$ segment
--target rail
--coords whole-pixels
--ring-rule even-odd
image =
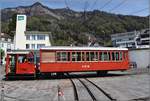
[[[110,94],[109,94],[106,92],[101,88],[91,81],[89,79],[85,78],[85,80],[89,82],[93,85],[99,90],[112,101],[117,101],[117,100],[111,97]]]
[[[77,90],[76,86],[75,85],[75,84],[71,78],[70,80],[73,86],[74,92],[75,101],[79,101]]]
[[[88,87],[82,80],[78,79],[83,85],[86,89],[93,100],[93,101],[97,101],[97,99],[96,98]]]

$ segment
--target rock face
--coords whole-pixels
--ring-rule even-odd
[[[53,10],[48,8],[48,7],[42,5],[41,3],[37,2],[36,3],[30,6],[21,6],[14,8],[7,8],[2,10],[2,20],[5,21],[3,20],[8,20],[12,15],[16,13],[19,14],[25,14],[31,16],[35,16],[48,15],[58,19],[60,19],[60,16],[59,16],[54,13],[53,14]]]

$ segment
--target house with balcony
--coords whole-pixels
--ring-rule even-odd
[[[148,29],[142,29],[144,30],[136,31],[122,33],[112,34],[111,37],[112,43],[114,47],[120,47],[135,48],[149,48],[150,40],[150,30]]]

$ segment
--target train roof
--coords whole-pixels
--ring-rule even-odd
[[[26,49],[24,50],[12,50],[7,52],[7,54],[29,54],[30,52],[34,52],[38,53],[39,51],[40,50],[35,50],[31,49],[33,50]]]
[[[44,47],[40,49],[43,50],[129,50],[127,48],[115,47],[82,47],[68,46],[52,46],[50,47]]]
[[[11,52],[7,52],[7,54],[29,54],[29,51],[9,51]]]

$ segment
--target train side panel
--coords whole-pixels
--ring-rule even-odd
[[[108,71],[121,70],[125,70],[129,69],[128,53],[128,51],[124,51],[124,54],[126,54],[125,58],[120,61],[79,61],[81,62],[77,61],[76,62],[74,61],[67,61],[59,62],[61,61],[49,62],[42,62],[42,55],[41,55],[43,51],[41,49],[40,54],[40,58],[41,56],[40,63],[40,72],[75,72],[90,71],[97,71],[104,70]],[[50,50],[49,52],[51,52]],[[55,52],[54,50],[53,52]]]
[[[78,62],[80,63],[42,63],[40,69],[41,72],[69,72],[84,71],[93,71],[106,70],[110,70],[108,71],[115,70],[127,70],[128,68],[128,63],[126,62],[119,62],[115,63],[111,62],[107,62],[103,63],[105,62],[99,63],[101,62],[86,63]]]
[[[16,70],[16,74],[35,74],[35,65],[32,63],[27,63],[29,62],[25,63],[18,63]]]

